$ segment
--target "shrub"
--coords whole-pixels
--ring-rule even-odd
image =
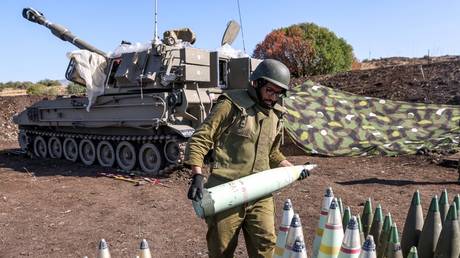
[[[61,86],[47,86],[40,84],[35,84],[29,87],[28,87],[27,91],[26,91],[28,95],[35,95],[39,96],[43,95],[54,96],[59,95],[61,92]]]
[[[48,87],[44,85],[40,84],[35,84],[27,88],[27,91],[26,91],[28,95],[47,95]]]
[[[61,95],[61,94],[63,87],[61,86],[49,86],[47,92],[46,96],[47,95],[54,96]]]
[[[67,86],[67,90],[68,94],[75,95],[84,95],[86,92],[86,87],[83,86],[75,83],[71,83]]]
[[[326,28],[317,25],[313,23],[303,23],[292,25],[286,28],[277,29],[268,34],[262,42],[257,44],[253,53],[253,57],[262,59],[269,58],[277,59],[287,65],[294,77],[300,77],[313,75],[334,73],[349,70],[354,60],[353,49],[343,38],[339,38],[332,32]]]
[[[43,79],[45,80],[41,80],[37,82],[37,84],[41,84],[47,86],[60,86],[61,84],[61,82],[57,80]]]
[[[5,83],[0,83],[0,89],[8,88],[15,89],[26,89],[35,84],[29,81],[22,82],[18,81],[10,81]]]

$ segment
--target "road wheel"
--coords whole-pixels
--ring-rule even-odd
[[[142,170],[143,171],[152,175],[158,175],[158,173],[163,163],[163,159],[159,150],[154,144],[150,143],[144,143],[140,149],[139,154],[139,163]]]
[[[29,143],[29,136],[25,132],[21,130],[18,135],[18,140],[21,150],[26,151],[28,147]]]
[[[78,158],[78,145],[75,139],[71,138],[66,138],[63,143],[63,153],[65,158],[70,161],[75,162]]]
[[[50,157],[53,158],[59,159],[62,158],[63,151],[62,146],[60,139],[54,136],[48,140],[48,148]]]
[[[79,149],[79,155],[82,162],[86,165],[92,165],[96,159],[96,149],[94,144],[91,140],[85,139],[81,141],[80,140]]]
[[[100,141],[97,147],[97,158],[100,165],[104,167],[111,167],[114,165],[116,157],[114,148],[113,147],[111,143],[107,141]]]
[[[168,140],[164,145],[163,151],[164,153],[165,158],[169,163],[176,164],[178,161],[180,153],[179,146],[178,142],[175,140]]]
[[[34,154],[38,157],[45,158],[47,155],[48,149],[47,151],[47,146],[46,142],[42,136],[36,136],[34,140]]]
[[[123,170],[128,171],[132,170],[135,167],[136,163],[136,152],[135,148],[130,142],[126,141],[122,141],[117,145],[116,154],[116,158],[118,166]]]

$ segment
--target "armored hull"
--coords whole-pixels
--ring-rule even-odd
[[[19,141],[21,148],[40,158],[63,158],[73,161],[79,160],[88,166],[97,163],[103,166],[110,167],[116,164],[123,170],[133,170],[137,165],[146,173],[161,174],[165,170],[181,163],[186,139],[194,132],[188,125],[170,124],[161,121],[166,114],[165,109],[166,104],[159,95],[165,94],[145,94],[142,99],[139,95],[134,95],[100,96],[97,104],[92,106],[91,112],[87,112],[85,107],[87,102],[87,98],[59,98],[55,100],[45,100],[35,104],[17,116],[14,120],[19,126]]]

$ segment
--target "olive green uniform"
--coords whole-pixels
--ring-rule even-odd
[[[213,148],[213,160],[211,167],[211,174],[206,184],[208,188],[277,166],[285,158],[279,150],[282,126],[280,118],[283,112],[283,108],[277,104],[272,110],[263,109],[250,96],[251,92],[244,90],[240,90],[224,94],[213,108],[210,114],[199,129],[198,128],[190,139],[187,147],[185,164],[203,167],[204,156]],[[237,244],[239,230],[243,230],[249,257],[272,257],[276,241],[274,222],[274,208],[273,197],[269,195],[258,200],[224,211],[206,219],[208,226],[207,240],[210,257],[232,257]]]

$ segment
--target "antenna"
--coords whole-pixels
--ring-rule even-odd
[[[239,0],[237,0],[238,8],[239,17],[241,28],[242,39],[243,43],[243,47],[244,53],[246,53],[245,44],[243,28],[242,17],[240,9],[240,4]]]
[[[154,34],[154,41],[157,41],[158,36],[157,33],[157,19],[158,11],[157,13],[158,8],[157,4],[157,0],[155,0],[155,16],[154,14],[155,18],[154,25],[155,25]]]

